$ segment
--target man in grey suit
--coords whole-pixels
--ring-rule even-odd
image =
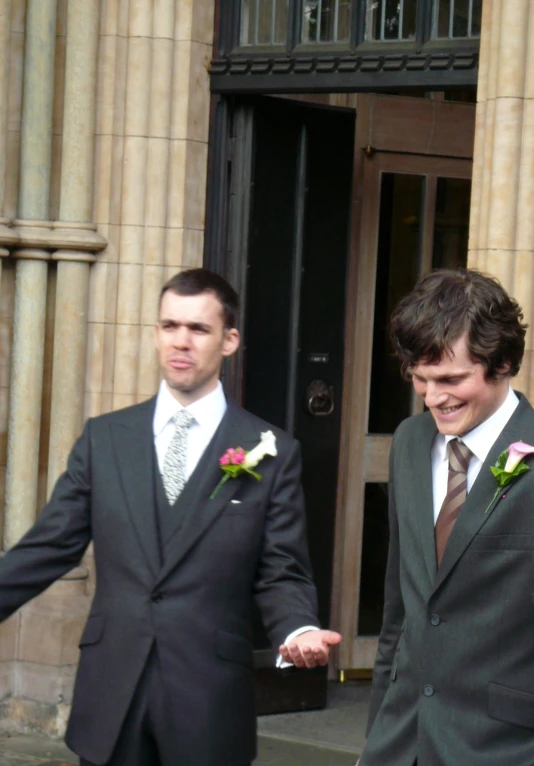
[[[511,389],[509,381],[519,370],[524,350],[525,329],[520,308],[495,279],[470,270],[431,272],[401,301],[392,318],[392,339],[403,370],[429,411],[403,422],[394,435],[390,461],[390,536],[383,623],[374,672],[367,745],[360,760],[361,766],[515,766],[534,766],[534,474],[533,466],[534,411],[524,397]]]
[[[225,398],[219,379],[222,360],[235,352],[240,341],[236,326],[237,294],[224,279],[202,268],[178,274],[163,287],[155,336],[163,379],[157,396],[145,403],[89,420],[72,451],[67,465],[37,523],[0,562],[0,619],[4,619],[79,562],[89,542],[93,540],[97,579],[96,595],[80,642],[81,654],[66,741],[86,766],[246,766],[255,756],[254,679],[250,613],[255,596],[270,637],[283,658],[302,668],[327,663],[330,646],[339,642],[339,634],[319,629],[307,550],[298,445],[294,440]],[[237,472],[244,466],[242,449],[249,452],[260,443],[259,481],[245,471],[218,487],[222,476],[220,457]]]

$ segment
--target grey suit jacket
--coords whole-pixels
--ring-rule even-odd
[[[183,766],[239,766],[254,759],[256,745],[254,703],[254,680],[250,614],[253,597],[257,599],[270,637],[276,647],[290,632],[303,625],[317,625],[314,587],[311,582],[306,540],[298,443],[276,428],[278,457],[266,457],[258,467],[261,483],[248,476],[228,481],[212,501],[209,497],[222,475],[217,459],[230,447],[252,448],[270,426],[230,401],[224,419],[175,506],[176,522],[164,543],[164,564],[160,564],[154,505],[152,418],[155,404],[155,400],[89,420],[69,459],[68,466],[35,526],[0,562],[0,620],[6,617],[79,562],[89,542],[93,539],[97,576],[96,595],[80,642],[81,654],[66,741],[75,752],[96,765],[108,761],[148,657],[155,642],[175,717],[176,762]]]
[[[534,444],[534,411],[522,396],[519,406],[490,451],[451,533],[439,571],[435,556],[431,466],[431,445],[437,430],[429,412],[403,422],[394,436],[390,469],[390,541],[385,596],[384,620],[375,667],[367,745],[360,766],[412,766],[417,756],[418,766],[532,766],[534,762],[534,469],[522,475],[490,505],[497,486],[490,469],[500,453],[516,440]]]

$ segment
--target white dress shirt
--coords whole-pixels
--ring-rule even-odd
[[[165,381],[162,379],[157,397],[153,421],[154,440],[158,464],[162,475],[165,456],[175,431],[175,426],[172,419],[178,410],[186,409],[194,419],[188,431],[186,479],[189,479],[214,435],[223,418],[227,408],[226,400],[220,380],[215,390],[184,408],[172,395]],[[311,630],[316,630],[315,626],[305,626],[295,631],[287,637],[285,644],[301,633]],[[288,667],[292,663],[284,663],[278,655],[277,667]]]
[[[186,479],[190,477],[224,417],[227,407],[222,385],[219,381],[215,390],[184,408],[171,394],[165,381],[162,381],[158,392],[153,421],[153,426],[155,446],[159,468],[162,475],[165,456],[175,431],[175,426],[172,419],[178,410],[187,409],[194,420],[188,431]]]
[[[506,399],[496,412],[486,420],[459,439],[469,448],[472,454],[469,464],[467,478],[467,487],[469,492],[489,452],[518,405],[520,401],[510,386]],[[434,521],[435,523],[447,494],[448,474],[448,455],[447,444],[456,436],[438,433],[434,439],[431,452],[432,468],[433,498]]]

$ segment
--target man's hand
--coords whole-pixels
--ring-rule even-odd
[[[282,658],[285,662],[293,663],[298,668],[313,668],[326,665],[328,662],[330,647],[338,644],[342,641],[342,636],[336,632],[328,630],[311,630],[303,633],[295,637],[286,645],[281,645],[279,651]]]

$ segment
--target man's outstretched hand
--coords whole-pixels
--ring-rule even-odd
[[[314,668],[318,666],[323,666],[328,663],[330,648],[340,643],[343,637],[338,633],[328,630],[312,630],[302,633],[294,638],[288,643],[280,646],[279,651],[282,658],[285,662],[293,663],[296,668]]]

